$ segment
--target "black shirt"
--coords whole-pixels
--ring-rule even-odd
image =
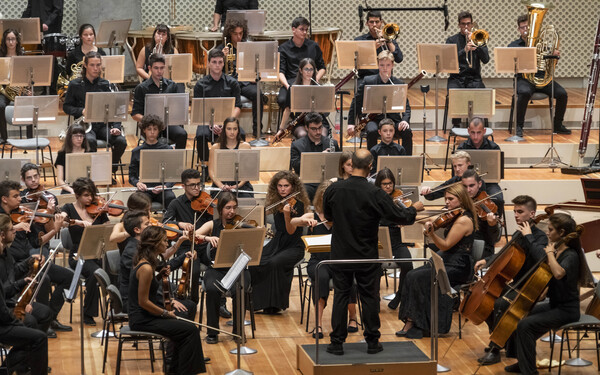
[[[217,0],[215,6],[214,13],[221,15],[221,25],[225,25],[226,17],[227,10],[239,10],[258,9],[258,0]]]
[[[40,31],[43,31],[41,26],[45,23],[48,27],[48,31],[44,31],[44,34],[57,33],[61,33],[63,16],[63,12],[64,0],[28,0],[26,9],[24,11],[21,18],[40,17]]]
[[[379,74],[370,76],[366,76],[359,87],[358,92],[351,104],[348,115],[348,125],[355,125],[355,111],[358,111],[359,116],[363,115],[362,111],[365,86],[368,85],[391,85],[390,79],[395,84],[405,84],[402,80],[392,76],[385,84]],[[410,123],[411,110],[408,98],[407,98],[405,111],[401,114],[397,113],[390,113],[386,116],[391,119],[397,124],[403,121]],[[373,120],[378,123],[385,117],[381,114]]]
[[[298,67],[301,60],[305,58],[309,58],[313,59],[316,65],[316,70],[326,69],[326,67],[321,49],[317,43],[309,39],[305,39],[302,45],[298,47],[295,45],[292,38],[279,45],[280,61],[280,73],[284,74],[289,83],[294,80],[298,73]]]
[[[16,319],[7,305],[4,293],[0,293],[0,326],[6,327],[7,326],[22,326],[23,323]]]
[[[8,249],[8,253],[14,258],[16,262],[20,262],[29,258],[32,252],[33,248],[30,241],[31,235],[32,237],[32,232],[26,232],[23,230],[16,232],[14,241],[13,241]],[[6,214],[10,216],[10,213],[5,212],[1,206],[0,209],[0,214]],[[19,209],[15,209],[11,213],[19,212]]]
[[[83,233],[85,228],[81,226],[77,225],[69,225],[69,232],[74,247],[70,251],[69,257],[73,259],[74,254],[78,252],[79,245],[81,241]],[[73,220],[82,220],[73,203],[67,203],[61,208],[62,212],[66,213],[69,218]],[[106,213],[102,213],[99,217],[96,218],[92,225],[100,225],[110,221]]]
[[[133,267],[133,256],[137,253],[137,249],[139,241],[135,237],[130,237],[120,258],[119,277],[119,289],[124,304],[127,304],[128,297],[130,278],[131,271]]]
[[[345,180],[335,182],[325,191],[323,199],[324,213],[326,219],[333,222],[331,250],[331,259],[378,259],[378,227],[382,218],[401,225],[410,225],[414,222],[416,215],[415,207],[402,208],[394,204],[391,197],[381,189],[368,182],[364,177],[352,176]]]
[[[86,94],[89,92],[111,92],[109,81],[100,77],[91,82],[86,78],[77,78],[70,82],[67,91],[63,108],[64,112],[76,118],[81,117],[85,108],[86,98]],[[98,128],[104,128],[105,124],[101,122],[92,123],[92,127],[96,132]],[[121,122],[113,122],[108,124],[110,128],[114,128],[121,129]]]
[[[391,143],[387,144],[382,141],[373,147],[372,147],[370,151],[374,158],[371,173],[375,173],[377,170],[377,164],[378,156],[399,156],[406,155],[406,151],[404,147],[392,141]]]
[[[208,74],[198,81],[194,87],[194,98],[211,97],[235,97],[235,107],[241,108],[241,101],[240,97],[241,93],[240,85],[236,79],[226,74],[222,74],[219,80],[214,80],[210,74]]]
[[[392,53],[394,57],[394,62],[399,63],[403,61],[403,55],[396,41],[392,39],[392,43],[396,49]],[[365,76],[378,74],[378,69],[359,69],[358,73],[360,79],[364,78]],[[360,41],[367,41],[372,40],[374,41],[378,39],[374,37],[370,33],[366,33],[355,38],[355,40]],[[376,56],[385,49],[382,45],[376,49]]]
[[[183,87],[168,79],[162,78],[160,85],[160,87],[155,84],[151,76],[150,78],[137,85],[134,91],[134,100],[132,108],[131,116],[138,114],[144,115],[145,103],[145,95],[150,94],[183,93]]]
[[[300,172],[301,154],[305,152],[322,152],[330,147],[330,137],[322,137],[320,144],[315,144],[307,135],[303,137],[292,142],[290,152],[290,166],[298,176]],[[337,140],[333,140],[334,144],[335,152],[340,151]]]
[[[460,144],[457,148],[459,150],[478,150],[476,149],[483,150],[500,150],[500,148],[495,142],[490,140],[486,137],[484,137],[483,141],[480,147],[476,148],[473,144],[473,143],[470,137],[465,141]]]
[[[82,51],[81,44],[77,44],[74,49],[68,53],[66,61],[66,69],[68,74],[71,75],[72,73],[71,66],[80,62],[83,61],[85,55]],[[106,54],[102,48],[98,48],[98,51],[97,51],[100,55],[105,56]]]
[[[129,183],[135,187],[140,180],[139,178],[140,166],[140,150],[150,150],[171,149],[171,147],[164,143],[158,142],[152,145],[151,145],[146,142],[133,149],[131,153],[131,158],[129,168]],[[150,188],[161,185],[160,183],[150,183],[144,182],[148,188]],[[165,186],[172,187],[175,183],[165,183]]]
[[[27,283],[24,279],[25,275],[29,272],[29,265],[27,261],[16,262],[14,258],[10,253],[3,251],[0,255],[0,280],[2,287],[2,294],[7,300],[7,302],[10,307],[14,307],[19,293],[20,293]]]
[[[565,276],[559,280],[553,277],[550,281],[548,287],[548,297],[552,308],[558,307],[565,308],[572,308],[579,312],[580,301],[578,283],[580,268],[580,263],[578,254],[576,249],[568,248],[561,253],[557,260],[559,264],[565,271]]]
[[[471,53],[469,58],[471,59],[472,67],[469,67],[467,60],[467,54],[465,51],[466,41],[466,37],[460,33],[451,36],[446,40],[446,44],[456,44],[458,53],[459,73],[450,74],[450,78],[476,78],[481,79],[481,64],[487,64],[490,60],[487,46],[479,47]]]

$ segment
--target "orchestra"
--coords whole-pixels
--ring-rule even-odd
[[[90,329],[111,320],[107,295],[96,274],[98,268],[108,271],[122,301],[123,321],[131,330],[164,335],[162,365],[166,374],[195,374],[211,371],[210,355],[222,357],[231,349],[225,335],[233,334],[235,344],[246,345],[240,303],[260,317],[253,333],[272,322],[272,330],[304,311],[306,302],[314,307],[314,317],[306,323],[306,336],[298,339],[326,340],[323,355],[352,361],[356,349],[380,360],[389,341],[425,343],[478,333],[487,345],[480,354],[461,353],[461,361],[474,368],[482,366],[511,373],[537,374],[541,337],[581,318],[586,303],[581,288],[591,288],[587,252],[600,251],[599,241],[587,232],[590,219],[553,206],[567,200],[555,175],[543,174],[549,189],[533,194],[526,171],[508,183],[503,174],[525,150],[485,131],[506,132],[499,124],[505,113],[490,116],[470,113],[450,158],[452,171],[428,168],[427,139],[427,85],[411,89],[419,80],[434,78],[424,71],[408,81],[396,73],[418,57],[402,40],[402,23],[391,22],[392,8],[366,8],[366,33],[343,35],[350,42],[369,43],[373,69],[356,68],[348,75],[332,68],[341,51],[310,34],[312,16],[295,15],[284,39],[250,31],[250,14],[264,5],[255,0],[218,0],[205,31],[213,44],[199,38],[194,50],[177,35],[193,32],[180,25],[153,20],[140,41],[97,47],[100,22],[82,23],[75,28],[74,44],[66,40],[64,57],[53,57],[52,85],[46,89],[10,86],[8,72],[0,71],[0,303],[0,374],[47,374],[59,364],[47,339],[62,343],[82,334],[82,354],[90,335],[66,324],[69,291],[80,286],[81,316],[72,312],[71,323]],[[534,12],[551,9],[535,2],[517,20],[518,37],[508,47],[536,47],[537,73],[517,73],[510,111],[516,111],[516,134],[523,137],[527,108],[540,92],[550,98],[552,156],[555,133],[569,139],[571,116],[579,115],[565,88],[554,79],[560,56],[558,37]],[[503,89],[504,85],[485,81],[497,55],[488,49],[489,34],[474,21],[475,9],[457,13],[458,33],[436,41],[450,45],[458,70],[448,75],[444,89]],[[57,91],[61,97],[57,119],[25,126],[27,139],[17,140],[12,128],[19,96],[44,97]],[[258,258],[241,268],[214,264],[232,229],[265,228],[261,245],[239,244],[238,255],[246,254],[245,246],[258,246]],[[292,86],[331,86],[335,79],[334,113],[292,112]],[[271,39],[278,41],[276,71],[257,65],[255,81],[242,81],[244,59],[255,59],[239,52],[239,43]],[[21,18],[40,18],[40,34],[61,33],[65,3],[61,1],[29,0]],[[182,113],[147,107],[149,95],[189,94],[189,122],[173,125],[168,116],[181,117]],[[37,47],[22,43],[23,30],[11,27],[2,30],[0,57],[11,60],[35,54]],[[106,122],[86,121],[95,93],[109,94],[127,90],[132,98],[121,107],[105,102]],[[385,87],[406,90],[405,104],[388,112],[386,96],[381,111],[366,111],[367,99]],[[161,180],[144,176],[150,151],[176,155],[175,149],[185,151],[185,162],[175,170],[164,167],[173,160],[159,162]],[[128,48],[134,58],[126,60],[127,79],[118,85],[107,79],[108,60]],[[173,77],[172,55],[192,54],[192,81],[182,83]],[[307,179],[302,153],[319,153],[324,159],[320,183]],[[204,112],[202,124],[195,123],[192,102],[206,98],[234,106],[222,114],[217,107]],[[233,159],[239,150],[260,150],[260,180],[248,179],[250,160]],[[108,228],[97,258],[88,257],[86,235],[99,226]],[[415,174],[409,156],[422,155],[420,183],[402,185]],[[528,305],[520,302],[535,276],[545,279]],[[379,297],[392,267],[397,279],[388,302]],[[597,223],[598,202],[584,187],[585,203]],[[262,131],[267,110],[276,124],[276,134]],[[101,174],[97,156],[111,152],[110,163]],[[50,148],[52,164],[35,157],[44,147]],[[367,346],[354,347],[355,333],[360,331]],[[51,126],[67,123],[59,137],[52,136]],[[73,166],[89,155],[93,165],[78,169]],[[410,115],[420,111],[423,104],[423,127]],[[267,148],[255,143],[260,132],[267,138]],[[587,96],[584,111],[592,111],[594,96]],[[31,139],[51,144],[18,147]],[[499,180],[491,179],[486,168],[501,171]],[[299,278],[301,304],[297,304],[294,284]],[[108,121],[108,111],[118,112],[121,121]],[[592,172],[600,171],[597,153],[590,166]],[[12,172],[15,159],[23,159],[17,176]],[[270,90],[278,94],[276,104],[266,101]],[[323,240],[325,250],[315,250],[310,243]],[[222,177],[221,170],[236,170],[232,177]],[[492,151],[502,153],[499,163],[490,157]],[[461,127],[462,118],[452,118],[453,128]],[[227,329],[221,319],[232,319],[233,329]],[[114,264],[106,252],[118,249]],[[236,288],[222,290],[231,277]],[[108,362],[117,359],[112,348],[108,350]],[[497,107],[506,95],[494,94]],[[441,291],[446,284],[455,289],[452,294]],[[392,259],[381,260],[388,246]],[[261,345],[267,356],[274,347]],[[128,175],[118,182],[118,169]],[[403,325],[396,332],[396,314]],[[443,269],[432,277],[433,266]],[[291,337],[280,330],[275,337]],[[56,248],[66,254],[56,258]]]

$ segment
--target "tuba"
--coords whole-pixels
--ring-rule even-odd
[[[527,6],[528,12],[528,21],[529,27],[526,47],[536,47],[537,65],[538,73],[524,73],[523,77],[539,88],[545,86],[551,82],[553,77],[557,61],[556,59],[545,59],[545,56],[553,55],[560,45],[559,36],[552,24],[542,28],[543,19],[545,14],[553,6],[542,3],[533,3],[529,4],[524,2]],[[543,72],[543,77],[540,76]]]

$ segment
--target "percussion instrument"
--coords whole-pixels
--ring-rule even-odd
[[[57,33],[45,34],[42,40],[42,47],[44,55],[52,55],[55,57],[66,57],[67,47],[67,42],[68,36],[64,34]]]
[[[182,33],[177,35],[178,44],[179,48],[178,49],[180,53],[188,53],[192,54],[192,69],[194,73],[202,74],[206,74],[207,61],[208,53],[218,45],[222,43],[222,34],[218,32],[195,32],[191,33],[187,32],[188,33]]]

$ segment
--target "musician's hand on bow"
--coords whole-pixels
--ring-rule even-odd
[[[424,210],[424,206],[423,202],[419,201],[417,201],[412,203],[412,206],[419,212]]]
[[[233,188],[233,186],[225,184],[224,183],[221,187],[221,190],[224,191],[231,191]]]
[[[182,230],[187,231],[192,231],[194,230],[194,226],[190,223],[184,222],[178,222],[178,225]]]
[[[403,131],[409,129],[410,126],[408,122],[404,121],[402,121],[397,125],[398,131]]]
[[[347,127],[347,132],[348,136],[354,136],[355,130],[355,125],[349,124]]]
[[[432,222],[430,221],[428,221],[423,224],[424,226],[423,234],[427,236],[431,236],[431,235],[434,231]]]
[[[64,224],[64,216],[60,214],[55,214],[54,217],[54,229],[58,234],[62,228]]]
[[[485,259],[480,259],[482,260],[477,261],[474,266],[474,272],[478,272],[485,267],[487,263]]]
[[[75,220],[75,224],[82,227],[88,227],[92,225],[93,224],[89,222],[84,220]]]
[[[524,224],[519,225],[517,229],[518,230],[522,233],[523,237],[524,236],[532,234],[531,228],[529,223],[530,222],[526,221],[522,223]]]
[[[420,193],[421,195],[425,195],[430,194],[432,189],[428,186],[424,186],[423,188],[422,186]]]
[[[25,308],[25,312],[29,314],[31,314],[33,310],[33,308],[31,304],[27,304]]]
[[[175,299],[173,299],[172,302],[173,309],[180,312],[185,312],[189,310],[182,304],[182,303]]]
[[[286,202],[282,209],[284,213],[289,213],[287,214],[291,213],[291,209],[292,209],[290,204]]]
[[[17,232],[20,231],[30,232],[30,224],[27,222],[21,222],[13,226],[13,227]]]
[[[47,210],[51,212],[55,212],[54,211],[56,207],[56,199],[53,197],[49,197],[48,200],[47,206]]]

